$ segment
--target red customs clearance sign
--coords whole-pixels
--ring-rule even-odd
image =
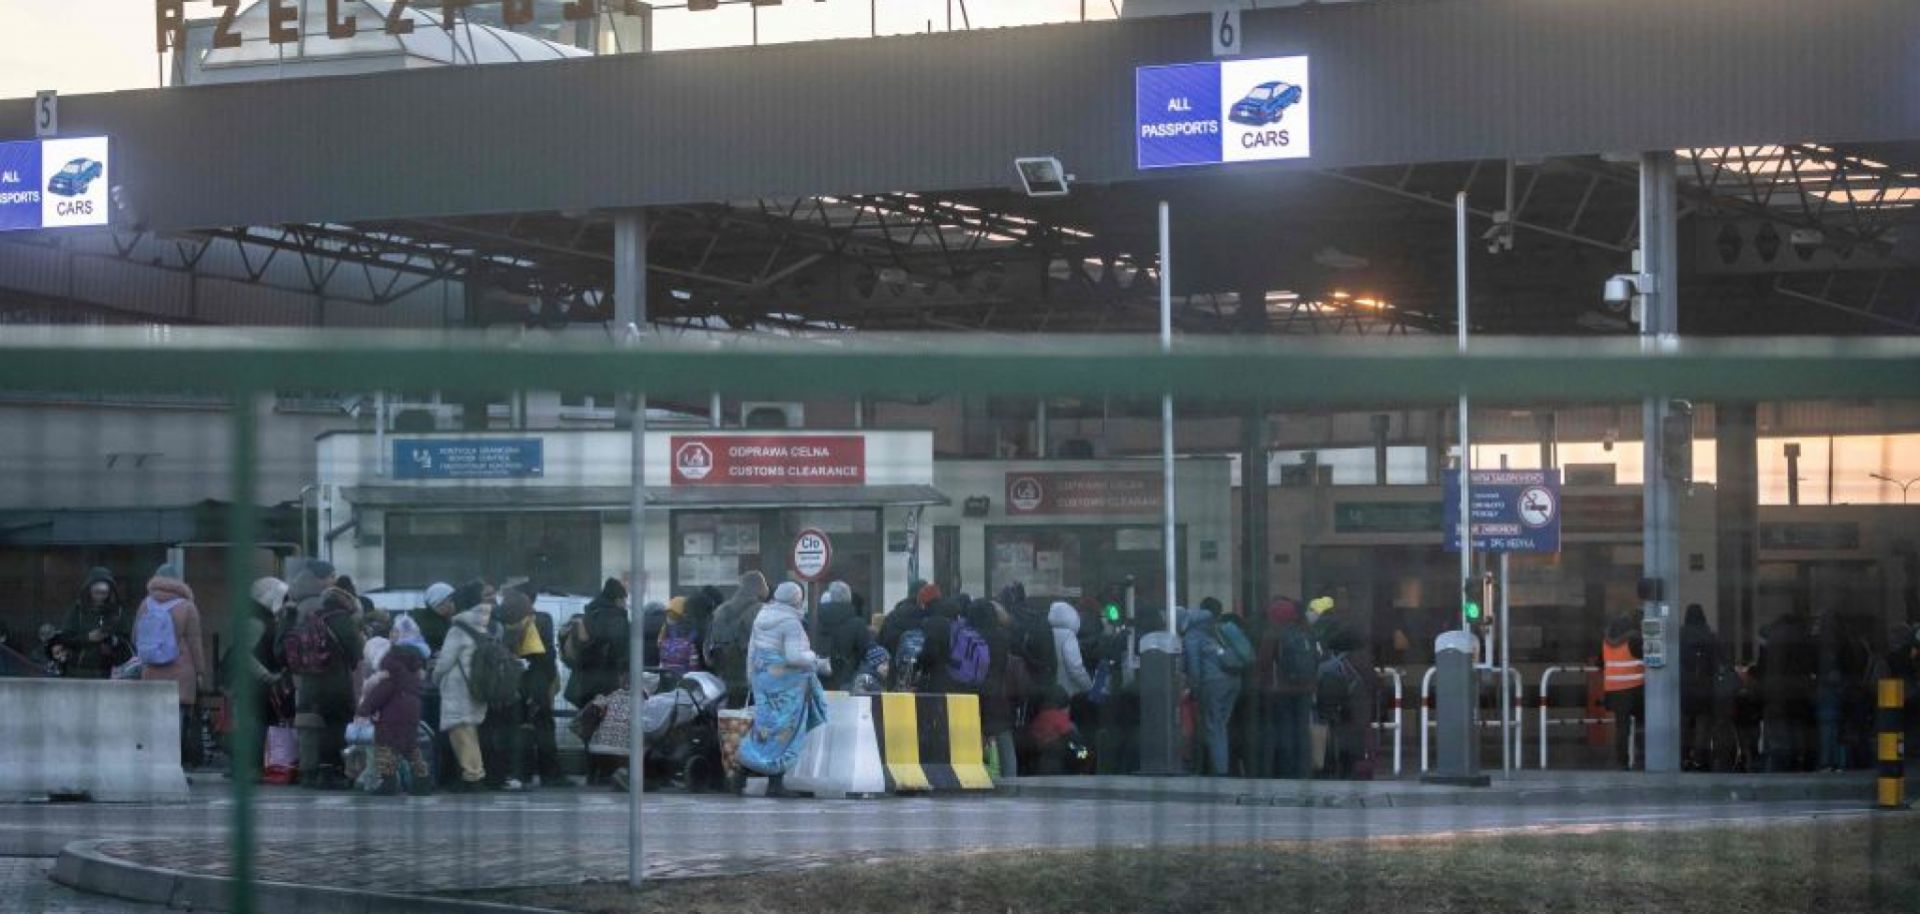
[[[717,485],[722,486],[759,485],[865,485],[865,439],[859,436],[800,435],[785,436],[731,436],[695,435],[671,437],[671,484],[677,486]]]
[[[1149,472],[1009,472],[1006,477],[1006,511],[1010,515],[1142,515],[1160,512],[1164,503],[1161,474]]]

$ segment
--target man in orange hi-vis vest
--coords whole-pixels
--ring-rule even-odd
[[[1637,621],[1632,614],[1622,614],[1609,623],[1602,646],[1603,678],[1607,707],[1614,715],[1616,761],[1622,770],[1631,770],[1633,759],[1631,749],[1634,732],[1644,729],[1645,690],[1645,668]]]

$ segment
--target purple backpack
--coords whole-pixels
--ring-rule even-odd
[[[948,665],[948,678],[956,685],[967,687],[979,687],[987,681],[990,660],[990,652],[987,642],[977,629],[963,619],[957,619],[951,627],[951,646]]]
[[[682,674],[701,670],[695,638],[696,631],[691,624],[679,623],[667,626],[659,642],[659,663],[663,669]]]

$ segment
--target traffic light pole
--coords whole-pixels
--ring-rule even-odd
[[[1463,386],[1458,399],[1459,472],[1458,476],[1460,561],[1460,578],[1463,582],[1473,577],[1471,523],[1470,476],[1471,461],[1468,394]],[[1468,218],[1467,195],[1463,190],[1456,195],[1456,237],[1457,349],[1465,357],[1468,347]],[[1471,627],[1463,605],[1460,620],[1460,630],[1470,632]]]
[[[1512,668],[1509,611],[1509,553],[1503,551],[1499,554],[1498,569],[1497,649],[1499,656],[1502,762],[1503,776],[1510,779],[1513,775],[1516,762],[1511,731],[1513,723],[1513,703],[1517,697],[1512,692]]]

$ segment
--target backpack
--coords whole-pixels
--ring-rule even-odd
[[[1276,663],[1275,680],[1277,691],[1292,695],[1304,695],[1314,686],[1318,671],[1319,660],[1311,639],[1305,632],[1295,629],[1283,633]]]
[[[1092,677],[1093,683],[1087,695],[1088,702],[1095,705],[1104,705],[1114,692],[1115,660],[1102,660],[1097,666]]]
[[[1215,636],[1222,650],[1217,659],[1219,666],[1228,674],[1238,674],[1251,665],[1253,658],[1252,646],[1237,625],[1221,625],[1216,628]]]
[[[1359,681],[1359,676],[1343,654],[1324,661],[1319,667],[1315,693],[1315,710],[1321,721],[1330,725],[1343,724],[1353,720],[1355,697]]]
[[[473,628],[465,623],[456,621],[454,625],[467,634],[475,646],[465,671],[470,697],[490,707],[510,706],[519,700],[519,681],[522,670],[518,662],[501,642]]]
[[[750,626],[746,622],[746,616],[750,607],[741,607],[730,613],[716,614],[706,644],[707,662],[727,680],[744,679],[747,654],[746,646],[750,636]]]
[[[588,652],[594,646],[584,613],[572,617],[563,627],[557,639],[559,643],[559,653],[562,660],[570,669],[578,668],[587,660]]]
[[[297,675],[321,675],[333,670],[340,655],[337,638],[327,623],[330,618],[344,610],[322,609],[308,614],[285,635],[282,648],[286,669]]]
[[[893,661],[894,685],[895,691],[917,691],[921,677],[920,663],[926,640],[924,629],[916,628],[904,632],[899,641],[897,654]]]
[[[694,638],[695,631],[691,624],[679,623],[666,626],[659,642],[659,662],[663,669],[681,673],[700,670],[700,662]]]
[[[144,665],[150,667],[168,666],[176,662],[180,655],[179,645],[171,616],[171,609],[181,603],[180,598],[163,603],[156,603],[150,598],[143,603],[137,618],[133,634],[137,655]]]
[[[951,626],[951,645],[949,653],[948,676],[951,682],[961,687],[977,687],[984,684],[988,678],[990,661],[990,647],[978,630],[964,619],[956,619]]]

